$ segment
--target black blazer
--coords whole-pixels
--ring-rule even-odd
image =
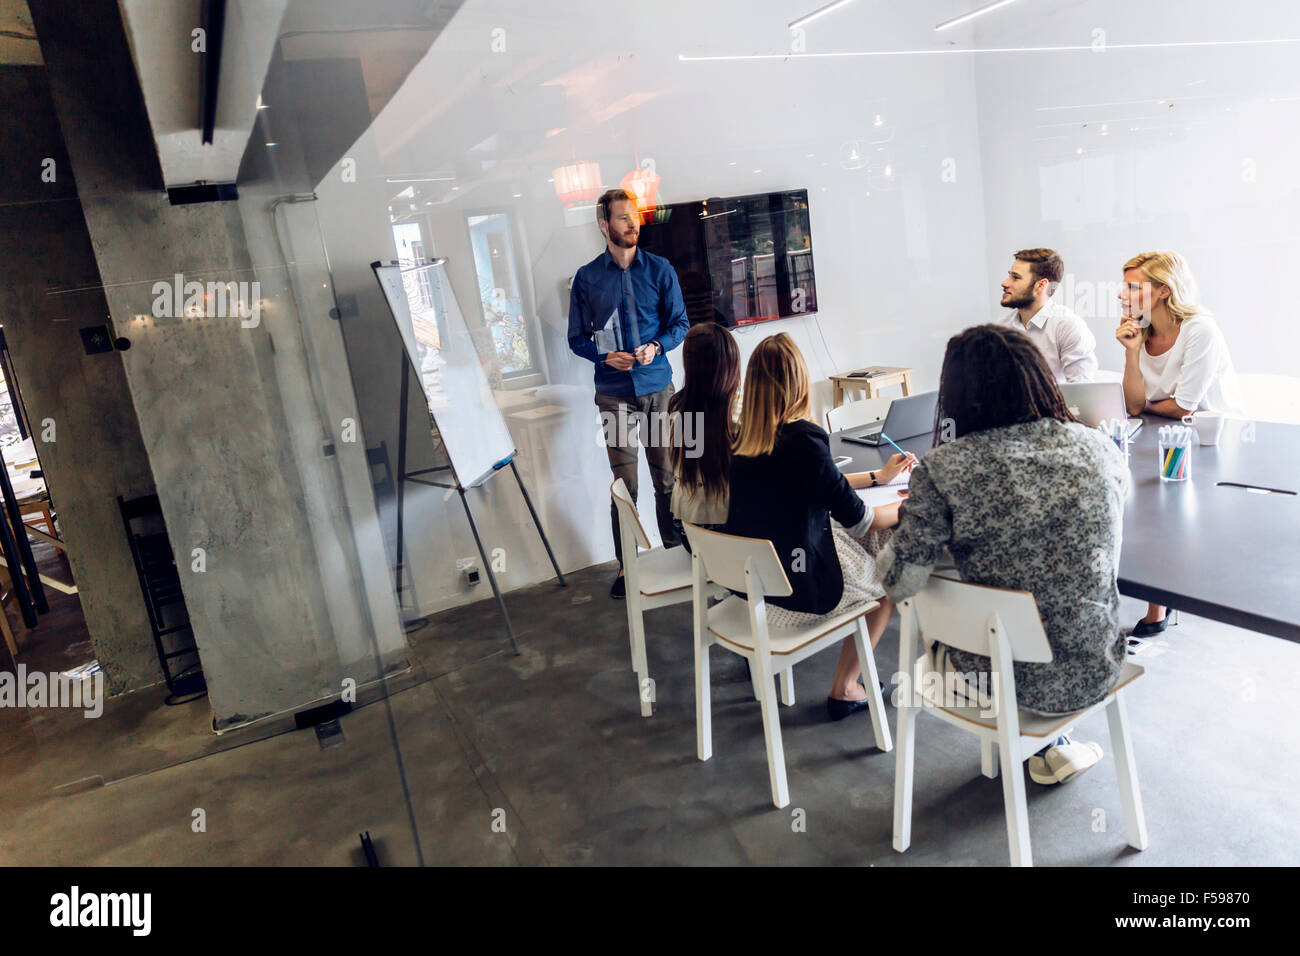
[[[773,452],[755,457],[733,456],[729,484],[729,512],[725,533],[771,540],[793,588],[792,596],[771,599],[771,603],[791,610],[822,614],[833,610],[843,595],[843,578],[830,527],[830,516],[849,528],[863,520],[867,508],[834,463],[827,433],[813,422],[797,421],[779,427]]]

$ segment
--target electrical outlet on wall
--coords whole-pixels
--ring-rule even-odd
[[[456,559],[456,567],[458,571],[462,572],[466,586],[472,586],[479,583],[480,577],[479,571],[475,565],[475,558],[471,557]]]

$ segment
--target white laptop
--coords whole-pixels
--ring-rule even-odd
[[[1087,425],[1096,428],[1101,422],[1116,419],[1128,420],[1127,438],[1131,440],[1142,425],[1142,419],[1128,416],[1124,400],[1123,385],[1118,382],[1098,382],[1094,383],[1071,383],[1058,385],[1067,407],[1074,416]]]

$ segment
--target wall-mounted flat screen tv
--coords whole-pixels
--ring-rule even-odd
[[[817,303],[807,189],[663,205],[645,215],[640,234],[639,247],[667,258],[677,272],[690,322],[715,321],[728,327],[817,312]]]

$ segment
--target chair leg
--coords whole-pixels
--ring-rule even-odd
[[[638,696],[642,717],[651,717],[653,711],[651,687],[645,643],[644,612],[640,603],[630,593],[626,596],[633,667],[636,675]]]
[[[981,739],[981,771],[984,776],[990,779],[996,779],[998,775],[998,764],[997,745],[995,741],[988,739]]]
[[[794,686],[793,681],[793,671],[792,666],[782,671],[779,676],[781,693],[781,701],[784,706],[793,706],[795,702]]]
[[[1149,845],[1132,745],[1128,730],[1126,708],[1123,691],[1116,693],[1106,708],[1110,732],[1112,749],[1115,755],[1118,780],[1125,817],[1127,844],[1142,851]]]
[[[761,701],[762,697],[762,690],[756,665],[752,657],[748,662],[749,669],[754,695],[755,701]]]
[[[1032,866],[1032,857],[1030,841],[1023,765],[1018,758],[1018,748],[1003,739],[997,748],[1000,756],[1001,772],[1003,779],[1004,799],[1010,850],[1011,865],[1016,866]]]
[[[8,620],[6,611],[2,604],[0,604],[0,629],[3,633],[4,640],[15,663],[18,653],[18,648],[15,637]]]
[[[636,673],[638,661],[637,645],[638,635],[638,622],[641,622],[642,616],[634,598],[629,593],[625,598],[626,609],[628,624],[629,649],[631,669]]]
[[[918,711],[910,699],[900,703],[897,720],[898,747],[896,758],[894,809],[893,847],[899,853],[906,851],[910,845],[914,770],[915,727]]]
[[[0,567],[0,627],[11,656],[11,662],[16,664],[18,648],[14,634],[10,626],[5,607],[12,599],[13,584],[7,569]],[[4,520],[1,515],[0,520]]]
[[[856,622],[855,639],[857,653],[867,692],[876,746],[881,752],[888,752],[893,749],[888,723],[885,718],[883,697],[880,690],[878,673],[870,643],[864,617],[859,617]]]
[[[712,755],[711,716],[711,688],[709,666],[709,645],[705,639],[701,638],[696,640],[695,651],[695,683],[697,738],[697,758],[701,761],[707,761]]]
[[[788,786],[776,695],[771,673],[760,663],[758,670],[762,691],[760,699],[772,794],[774,805],[778,808],[783,808],[789,804]]]

